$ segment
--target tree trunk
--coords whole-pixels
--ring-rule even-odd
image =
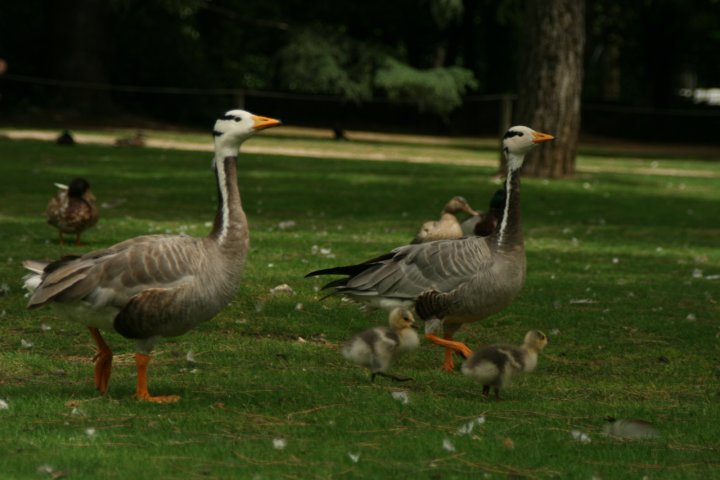
[[[583,55],[585,39],[585,0],[531,0],[525,4],[525,15],[520,43],[519,92],[516,122],[555,136],[556,140],[533,153],[525,167],[525,171],[529,176],[558,178],[574,174],[577,143],[580,124],[580,105],[583,75]]]

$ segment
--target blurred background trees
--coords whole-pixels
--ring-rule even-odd
[[[287,122],[312,126],[393,130],[422,133],[496,134],[500,122],[498,94],[518,94],[511,123],[525,123],[572,139],[583,118],[583,132],[638,139],[717,142],[717,108],[696,102],[698,88],[720,87],[720,2],[716,0],[596,0],[581,8],[583,0],[528,2],[524,0],[425,0],[308,2],[297,0],[64,0],[25,0],[0,6],[0,58],[7,60],[7,73],[0,77],[0,115],[62,121],[141,119],[192,125],[204,122],[232,104],[240,103],[269,115],[281,115]],[[557,144],[552,161],[562,166],[556,171],[549,167],[539,174],[560,176],[572,172],[574,146]],[[536,75],[540,66],[555,68],[555,80],[547,82]],[[582,114],[566,116],[572,111],[578,95],[582,101]],[[572,80],[571,97],[557,72]]]

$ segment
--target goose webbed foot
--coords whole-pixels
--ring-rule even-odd
[[[371,375],[371,382],[374,382],[376,376],[381,376],[387,378],[389,378],[396,382],[400,382],[413,381],[414,379],[410,377],[402,377],[382,372],[373,372]]]
[[[150,361],[150,356],[136,352],[137,380],[137,385],[135,397],[139,400],[155,403],[173,403],[179,401],[181,397],[177,395],[153,396],[148,392],[147,383],[147,368]]]
[[[442,346],[446,348],[444,361],[441,368],[445,371],[450,372],[455,372],[454,364],[451,353],[456,352],[466,359],[472,355],[472,351],[462,342],[453,341],[449,335],[446,335],[446,339],[442,339],[433,334],[426,334],[426,339],[432,343]]]
[[[97,351],[93,359],[94,363],[94,379],[96,388],[103,394],[107,393],[112,366],[113,353],[105,342],[98,329],[96,328],[88,327],[97,345]]]

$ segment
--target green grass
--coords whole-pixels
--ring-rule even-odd
[[[581,175],[566,181],[523,180],[523,213],[529,276],[523,293],[506,311],[461,331],[458,337],[473,347],[482,343],[519,342],[528,329],[540,328],[552,337],[535,373],[519,378],[498,403],[480,398],[480,388],[461,375],[440,373],[441,350],[426,344],[396,365],[393,371],[416,378],[411,384],[369,383],[368,373],[343,361],[337,346],[356,331],[387,322],[384,313],[366,314],[336,298],[317,302],[320,279],[302,278],[310,270],[363,260],[409,241],[421,221],[435,217],[448,198],[459,193],[483,210],[495,188],[492,167],[355,161],[242,154],[239,183],[251,225],[252,248],[242,286],[234,302],[217,317],[184,336],[159,343],[149,370],[151,393],[183,395],[178,405],[149,405],[134,401],[133,343],[114,334],[105,335],[116,356],[108,397],[97,396],[92,384],[93,343],[85,328],[55,316],[50,308],[27,312],[21,286],[23,258],[49,259],[102,247],[132,236],[165,231],[204,235],[214,214],[214,190],[209,154],[189,152],[85,146],[64,149],[49,143],[0,139],[0,281],[11,289],[0,300],[0,396],[10,407],[0,411],[0,478],[47,478],[61,471],[71,479],[180,478],[506,478],[717,478],[720,461],[720,307],[720,221],[720,164],[697,158],[628,158],[606,153],[580,158]],[[88,177],[100,202],[109,203],[97,227],[85,234],[85,247],[60,246],[41,215],[57,181],[65,182],[77,174]],[[664,434],[660,440],[625,442],[601,436],[605,416],[652,421]],[[469,435],[457,436],[457,428],[480,415],[487,419]],[[271,296],[269,289],[286,282],[297,292],[295,296]],[[657,162],[676,176],[637,173],[640,168],[658,168]],[[586,445],[572,439],[573,429],[586,433],[593,441]],[[408,391],[409,404],[392,399],[393,391]],[[313,252],[313,246],[331,249],[334,259]],[[319,148],[333,149],[337,143],[314,139]],[[279,221],[295,220],[296,227],[281,231]],[[284,450],[273,449],[275,437],[288,441]],[[442,449],[445,438],[453,442],[455,452]],[[185,360],[192,349],[197,363]],[[360,454],[357,464],[347,454]],[[34,344],[22,349],[21,339]]]

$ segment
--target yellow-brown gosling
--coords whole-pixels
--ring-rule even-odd
[[[537,367],[538,353],[548,344],[548,338],[542,331],[532,330],[526,334],[523,344],[519,346],[505,345],[492,345],[482,347],[473,353],[462,365],[462,373],[472,378],[483,385],[482,395],[487,397],[490,391],[490,387],[494,387],[496,399],[499,399],[500,390],[509,384],[514,375],[533,371]]]
[[[390,378],[396,381],[407,381],[413,379],[406,377],[401,377],[386,373],[394,358],[419,347],[419,337],[414,328],[414,318],[411,312],[402,308],[394,308],[389,315],[389,327],[376,327],[360,333],[349,340],[342,348],[342,354],[347,360],[371,370],[371,382],[378,376]]]
[[[99,215],[95,197],[90,190],[90,185],[86,179],[79,177],[72,180],[69,186],[56,183],[58,190],[47,206],[45,214],[47,219],[47,223],[56,228],[58,232],[60,244],[64,244],[63,234],[75,234],[75,245],[80,245],[81,233],[97,223]]]

